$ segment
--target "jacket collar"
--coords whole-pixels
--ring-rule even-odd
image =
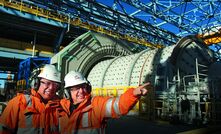
[[[91,104],[91,95],[90,95],[86,96],[86,97],[83,102],[81,102],[77,108],[76,107],[75,112],[78,111],[85,112],[91,109],[93,107],[89,104]],[[62,108],[63,106],[64,112],[65,110],[67,114],[70,115],[71,113],[70,114],[70,109],[71,101],[66,99],[63,99],[61,102]]]

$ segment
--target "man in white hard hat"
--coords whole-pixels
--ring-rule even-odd
[[[42,68],[40,75],[39,73],[38,78],[40,78],[40,82],[39,87],[37,92],[38,92],[46,103],[47,103],[47,101],[51,100],[58,97],[56,94],[56,91],[57,93],[59,87],[60,87],[61,80],[60,79],[60,73],[56,70],[55,66],[51,65],[45,65],[43,69]]]
[[[104,133],[105,121],[108,118],[118,118],[119,116],[127,114],[129,111],[136,103],[140,97],[146,95],[148,91],[145,87],[151,84],[149,83],[145,84],[136,88],[130,88],[123,94],[119,97],[103,97],[99,96],[93,97],[91,95],[91,85],[81,73],[74,71],[70,71],[64,78],[65,83],[65,87],[67,99],[62,99],[61,104],[66,113],[66,116],[63,116],[59,119],[60,123],[61,133],[73,133],[77,134],[80,133],[85,134],[89,133],[92,134]]]
[[[0,118],[0,133],[46,133],[58,133],[58,109],[60,100],[56,93],[59,90],[61,81],[60,78],[60,72],[56,69],[54,65],[46,64],[41,70],[39,74],[36,79],[37,79],[37,89],[31,89],[31,94],[23,94],[21,93],[8,102],[7,106],[2,114]]]

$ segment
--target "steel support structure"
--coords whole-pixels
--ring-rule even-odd
[[[17,85],[22,85],[23,87],[25,84],[25,88],[28,89],[29,78],[31,74],[31,71],[33,71],[33,69],[38,68],[43,65],[46,64],[50,63],[50,58],[45,57],[41,58],[35,57],[32,57],[28,58],[22,61],[22,63],[21,61],[19,65],[18,78],[18,82],[19,84]],[[21,81],[24,81],[20,83],[22,84],[19,83],[19,81]]]

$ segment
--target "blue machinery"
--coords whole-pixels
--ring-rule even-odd
[[[31,73],[33,70],[34,69],[41,67],[42,65],[50,63],[50,58],[46,58],[42,57],[44,58],[30,57],[32,58],[28,58],[22,61],[19,65],[18,77],[17,88],[21,90],[28,89],[29,78],[31,74]]]

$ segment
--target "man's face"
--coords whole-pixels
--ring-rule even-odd
[[[89,93],[87,91],[87,85],[85,84],[79,84],[81,85],[77,85],[70,88],[70,91],[73,102],[75,104],[81,103],[86,97]]]
[[[42,78],[40,81],[40,86],[38,90],[38,92],[42,97],[44,99],[48,101],[52,99],[56,96],[56,91],[58,90],[59,84],[55,82]]]

